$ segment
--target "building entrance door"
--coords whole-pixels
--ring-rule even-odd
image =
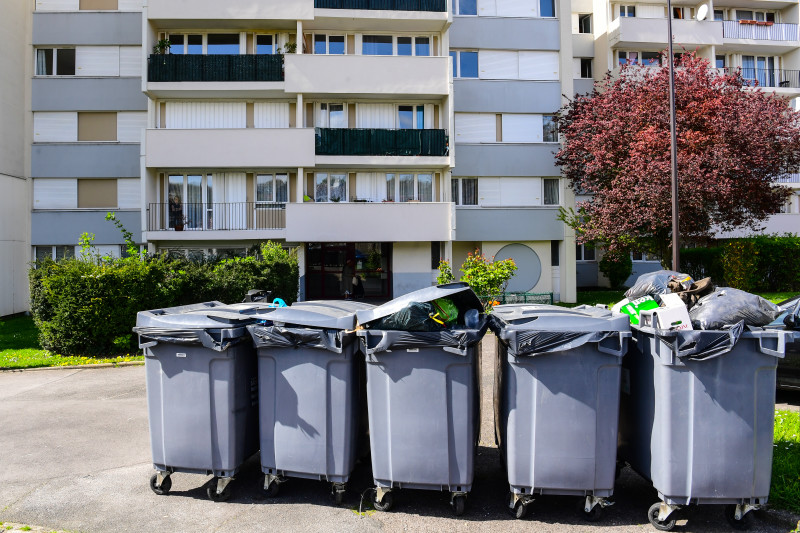
[[[337,299],[352,298],[379,301],[391,299],[391,243],[307,243],[306,248],[306,271],[305,276],[306,298],[310,300],[321,299]]]

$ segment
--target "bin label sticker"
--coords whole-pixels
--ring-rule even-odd
[[[176,353],[176,356],[180,358],[185,358],[187,356],[186,353],[183,353],[180,352]]]
[[[621,390],[624,394],[631,395],[630,384],[630,370],[622,367],[621,372]]]
[[[408,347],[407,352],[419,352],[419,349],[417,348],[409,348]]]

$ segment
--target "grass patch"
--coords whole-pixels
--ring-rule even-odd
[[[770,494],[770,502],[774,507],[788,510],[795,513],[800,513],[800,413],[789,411],[776,411],[775,421],[772,476]]]
[[[38,331],[31,317],[20,316],[0,321],[0,370],[32,368],[41,367],[64,366],[107,363],[116,363],[143,360],[143,356],[138,354],[124,354],[116,356],[102,357],[62,356],[42,349],[38,340]]]
[[[779,303],[785,300],[795,297],[799,293],[795,292],[766,292],[758,294],[768,300],[774,303]]]
[[[587,291],[578,291],[576,295],[576,303],[566,303],[560,302],[556,305],[567,307],[573,307],[584,304],[589,305],[602,304],[607,305],[610,307],[624,298],[625,290],[591,290]]]

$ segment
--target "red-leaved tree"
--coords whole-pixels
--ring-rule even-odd
[[[671,187],[668,68],[624,65],[616,78],[609,76],[597,83],[592,94],[575,98],[561,110],[558,123],[564,142],[555,159],[577,194],[590,195],[590,200],[579,202],[577,211],[562,211],[562,219],[576,229],[579,241],[599,244],[613,250],[637,249],[659,255],[666,265],[671,247]],[[710,237],[714,231],[747,228],[754,230],[788,198],[788,189],[775,183],[776,178],[788,172],[796,172],[800,161],[800,113],[794,112],[784,100],[754,87],[738,73],[721,74],[693,54],[683,54],[675,71],[680,227],[681,239]]]

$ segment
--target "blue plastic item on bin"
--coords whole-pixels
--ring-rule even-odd
[[[507,503],[518,518],[522,518],[537,494],[584,496],[583,510],[587,519],[597,521],[614,490],[621,361],[626,352],[631,334],[628,317],[595,307],[566,308],[548,305],[510,304],[494,307],[490,318],[491,326],[498,339],[494,394],[495,434],[506,468],[511,495]]]

